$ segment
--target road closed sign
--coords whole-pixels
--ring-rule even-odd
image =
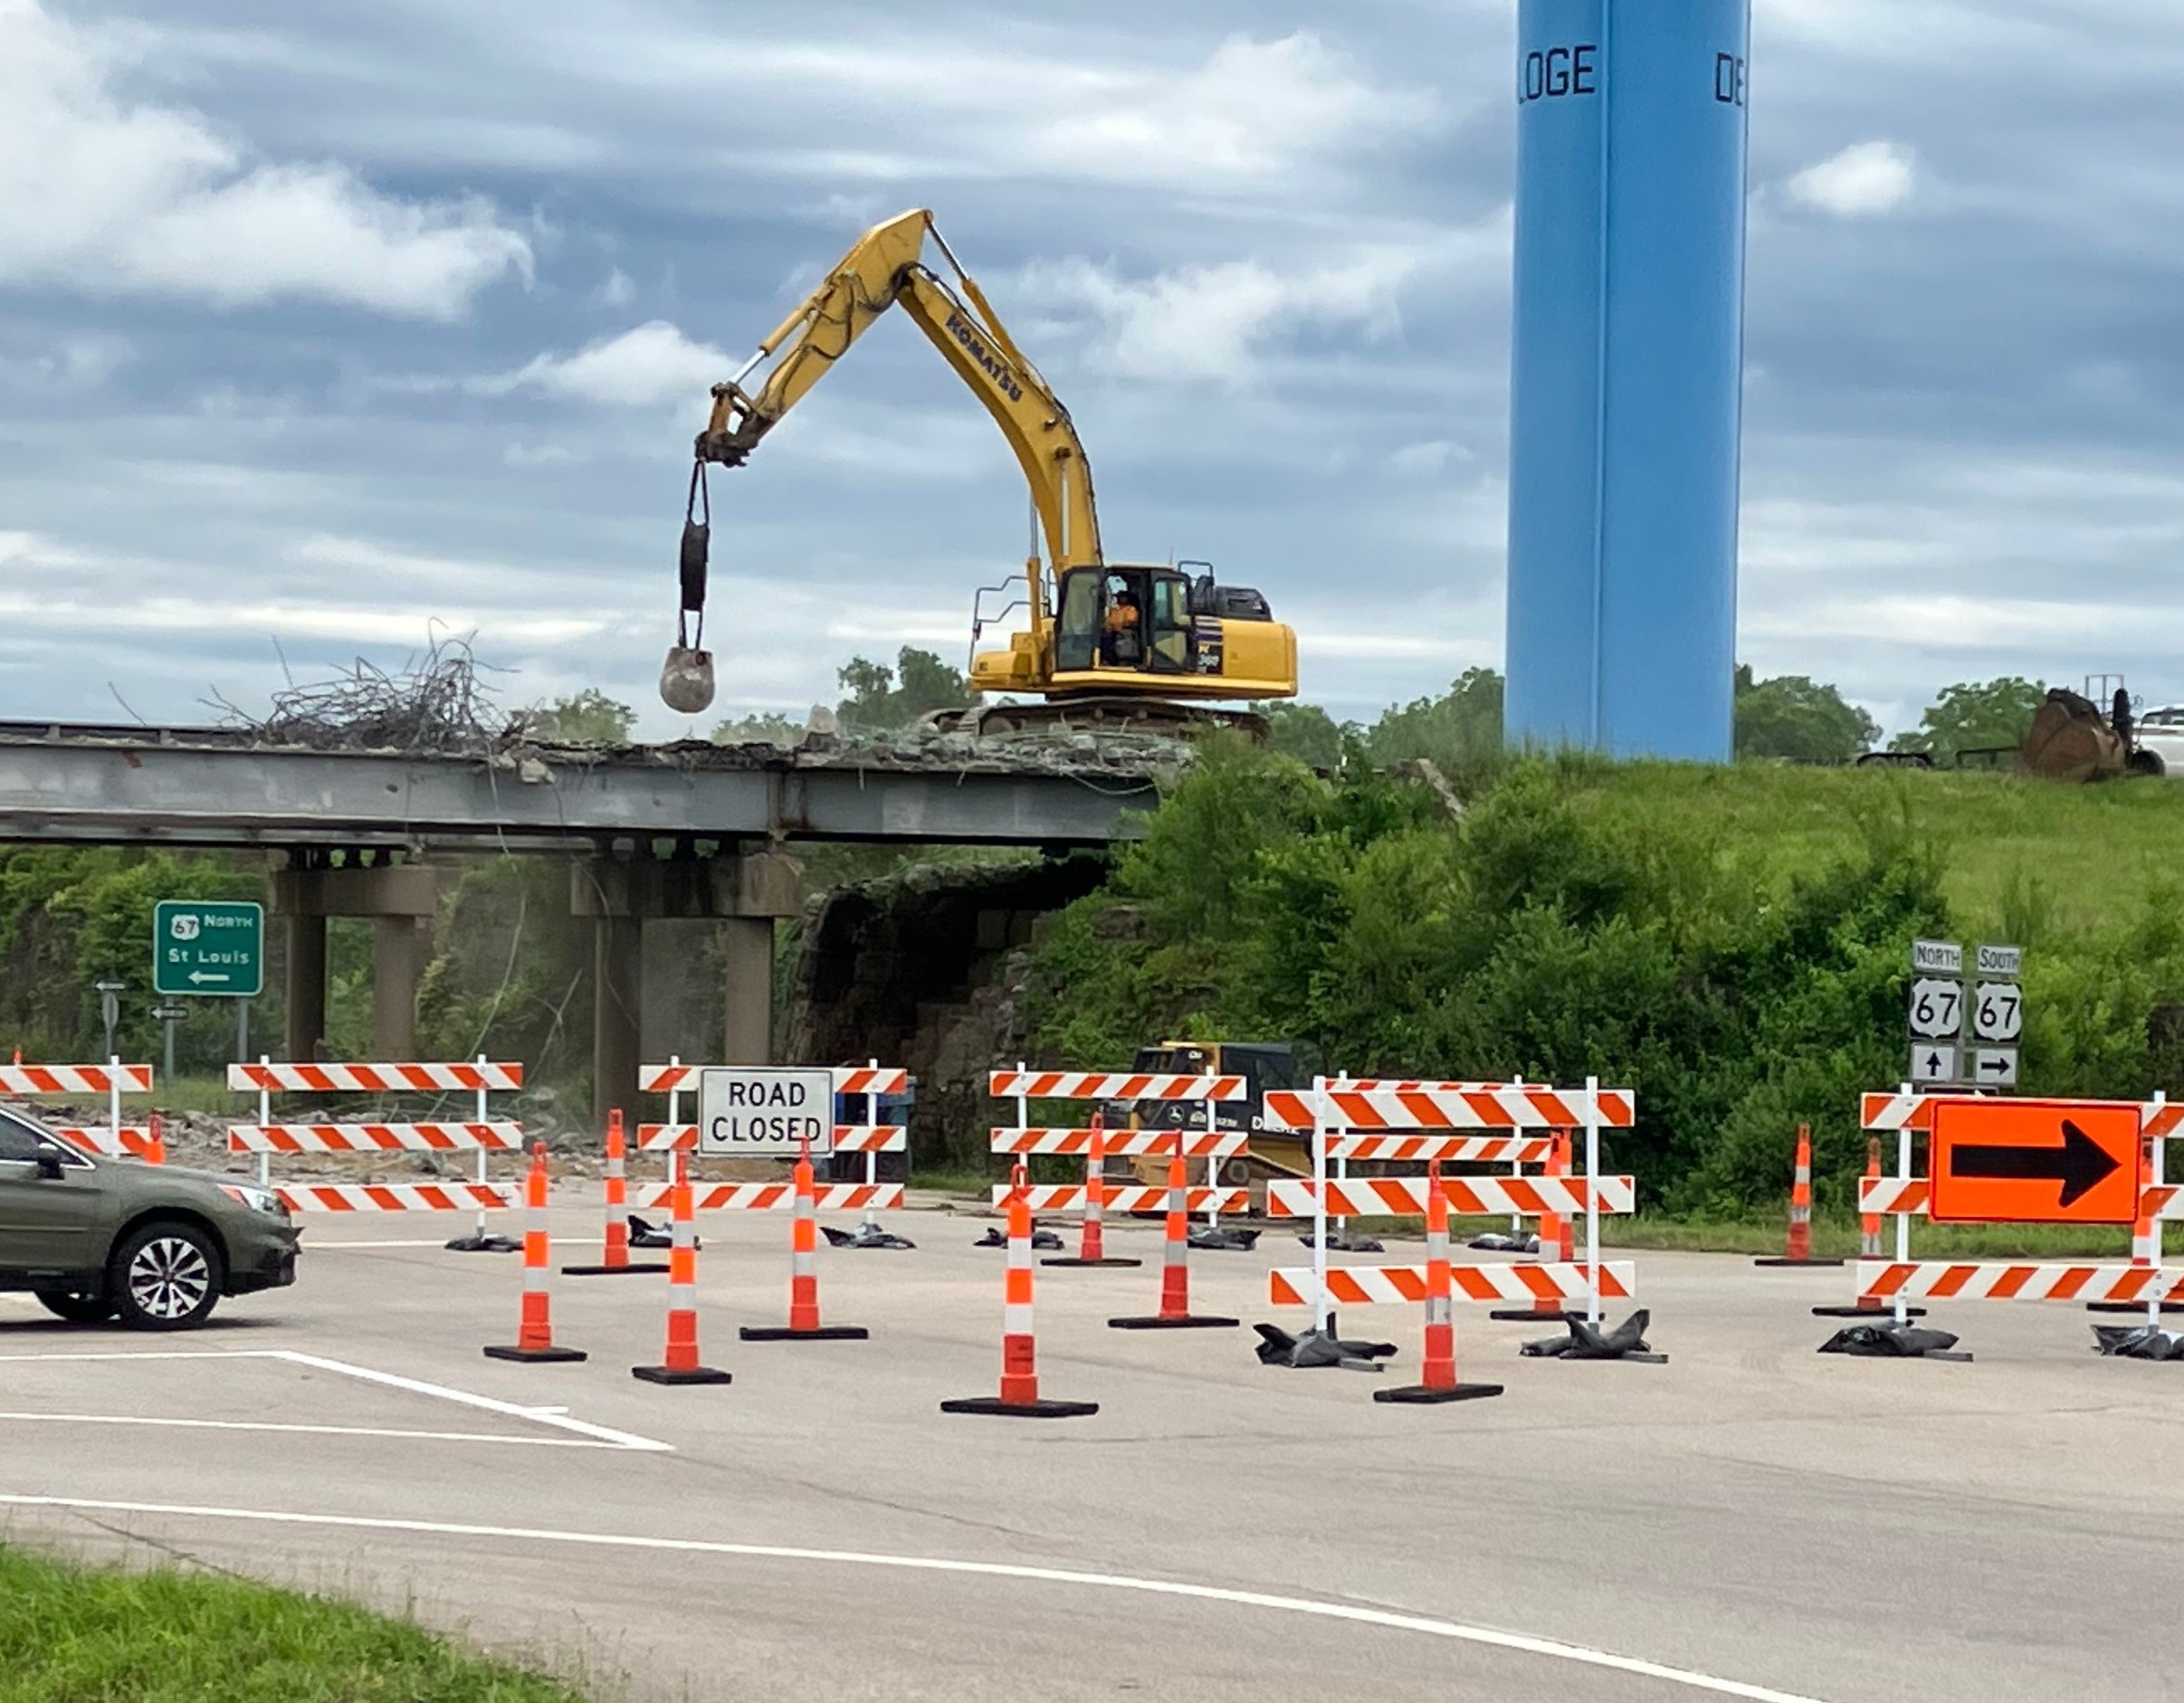
[[[2045,1100],[1950,1099],[1938,1102],[1932,1111],[1931,1218],[1941,1223],[2065,1223],[2128,1224],[2135,1219],[2141,1184],[2141,1108],[2128,1102]]]
[[[698,1151],[722,1156],[796,1157],[806,1141],[814,1156],[830,1153],[833,1129],[833,1072],[828,1069],[753,1067],[714,1067],[701,1071],[699,1095],[700,1121]]]

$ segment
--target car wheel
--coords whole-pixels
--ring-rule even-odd
[[[36,1299],[51,1312],[61,1318],[75,1324],[92,1325],[104,1322],[115,1317],[116,1304],[111,1299],[88,1296],[75,1291],[43,1289],[36,1291]]]
[[[219,1298],[224,1276],[222,1255],[211,1238],[202,1230],[179,1223],[154,1223],[135,1232],[123,1242],[114,1257],[110,1284],[121,1323],[131,1329],[156,1331],[187,1329],[202,1324],[211,1314]]]

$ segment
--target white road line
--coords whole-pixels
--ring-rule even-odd
[[[0,1364],[20,1362],[224,1360],[259,1359],[282,1361],[413,1394],[547,1425],[605,1444],[634,1451],[674,1452],[671,1444],[568,1417],[565,1408],[524,1405],[293,1350],[187,1350],[106,1351],[0,1356]]]
[[[1353,1604],[1134,1576],[959,1559],[433,1521],[0,1493],[0,1506],[171,1517],[514,1541],[519,1542],[875,1567],[1012,1579],[1192,1599],[1413,1632],[1643,1677],[1750,1703],[1824,1703],[1819,1699],[1555,1641]]]
[[[622,1445],[579,1438],[543,1437],[350,1426],[92,1414],[0,1412],[0,1422],[144,1426],[240,1432],[289,1433],[582,1449],[620,1449]]]

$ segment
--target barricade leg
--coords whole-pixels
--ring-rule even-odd
[[[1032,1217],[1025,1192],[1028,1173],[1020,1164],[1015,1169],[1008,1205],[1008,1249],[1005,1284],[1003,1359],[998,1397],[964,1398],[941,1402],[940,1411],[949,1413],[1044,1418],[1083,1416],[1098,1413],[1098,1403],[1044,1400],[1038,1394],[1033,1311],[1034,1273],[1031,1255]]]
[[[795,1207],[792,1229],[792,1266],[789,1320],[787,1327],[741,1327],[739,1337],[746,1341],[817,1340],[864,1340],[870,1337],[866,1327],[844,1326],[827,1327],[821,1324],[816,1267],[817,1233],[814,1173],[807,1139],[795,1168]]]
[[[1188,1289],[1188,1229],[1187,1163],[1179,1153],[1170,1157],[1168,1172],[1168,1204],[1166,1222],[1166,1245],[1160,1307],[1157,1316],[1110,1318],[1109,1327],[1122,1329],[1149,1329],[1237,1327],[1241,1321],[1234,1318],[1190,1313]]]
[[[1541,1215],[1537,1258],[1543,1263],[1571,1261],[1574,1258],[1574,1238],[1571,1222],[1562,1214],[1545,1213]],[[1541,1298],[1527,1308],[1495,1308],[1488,1316],[1494,1320],[1551,1324],[1565,1322],[1567,1311],[1559,1303]],[[1552,1131],[1552,1142],[1545,1174],[1551,1178],[1568,1178],[1571,1161],[1570,1133],[1567,1130]]]
[[[633,1262],[629,1256],[626,1175],[626,1147],[623,1111],[618,1108],[610,1111],[606,1141],[605,1187],[605,1255],[601,1264],[561,1267],[563,1277],[663,1273],[670,1268],[659,1262]]]
[[[1432,1160],[1428,1166],[1426,1296],[1424,1304],[1424,1354],[1421,1383],[1373,1391],[1375,1403],[1438,1403],[1502,1395],[1504,1386],[1497,1384],[1460,1384],[1456,1378],[1447,1203],[1441,1188],[1441,1161]]]
[[[2133,1223],[2130,1263],[2134,1268],[2150,1269],[2159,1262],[2156,1257],[2156,1222],[2143,1211],[2143,1206]],[[2093,1301],[2085,1304],[2085,1310],[2092,1313],[2135,1315],[2151,1317],[2160,1314],[2184,1313],[2184,1301]],[[2156,1184],[2165,1180],[2150,1165],[2144,1174]]]
[[[1085,1205],[1082,1218],[1080,1251],[1078,1256],[1048,1258],[1039,1262],[1048,1267],[1136,1267],[1143,1262],[1136,1258],[1105,1256],[1103,1239],[1103,1216],[1106,1195],[1104,1174],[1104,1129],[1102,1114],[1096,1112],[1091,1117],[1085,1185]]]
[[[521,1363],[581,1362],[588,1356],[583,1352],[554,1345],[550,1319],[550,1259],[547,1217],[548,1185],[544,1143],[534,1146],[532,1165],[526,1180],[527,1226],[523,1243],[524,1279],[518,1342],[512,1346],[488,1346],[482,1351],[488,1357]]]
[[[1811,1247],[1811,1149],[1809,1126],[1798,1126],[1786,1251],[1785,1256],[1756,1259],[1753,1264],[1763,1267],[1840,1267],[1844,1262],[1841,1259],[1814,1258]]]
[[[697,1315],[697,1251],[693,1206],[685,1156],[678,1151],[669,1156],[674,1180],[671,1191],[672,1226],[665,1352],[662,1365],[633,1367],[631,1375],[639,1380],[661,1385],[725,1384],[732,1381],[732,1374],[701,1365],[699,1355]]]
[[[1857,1318],[1888,1317],[1888,1308],[1877,1295],[1862,1294],[1853,1305],[1814,1306],[1812,1316]],[[1885,1258],[1883,1232],[1883,1214],[1866,1213],[1861,1215],[1861,1257],[1868,1261]],[[1868,1160],[1865,1175],[1869,1182],[1878,1181],[1882,1175],[1880,1137],[1871,1137],[1868,1143]],[[1906,1308],[1907,1316],[1924,1317],[1927,1310],[1922,1308]]]

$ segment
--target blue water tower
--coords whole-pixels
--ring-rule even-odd
[[[1731,756],[1742,338],[1750,0],[1520,0],[1505,730],[1512,743],[1721,762]]]

